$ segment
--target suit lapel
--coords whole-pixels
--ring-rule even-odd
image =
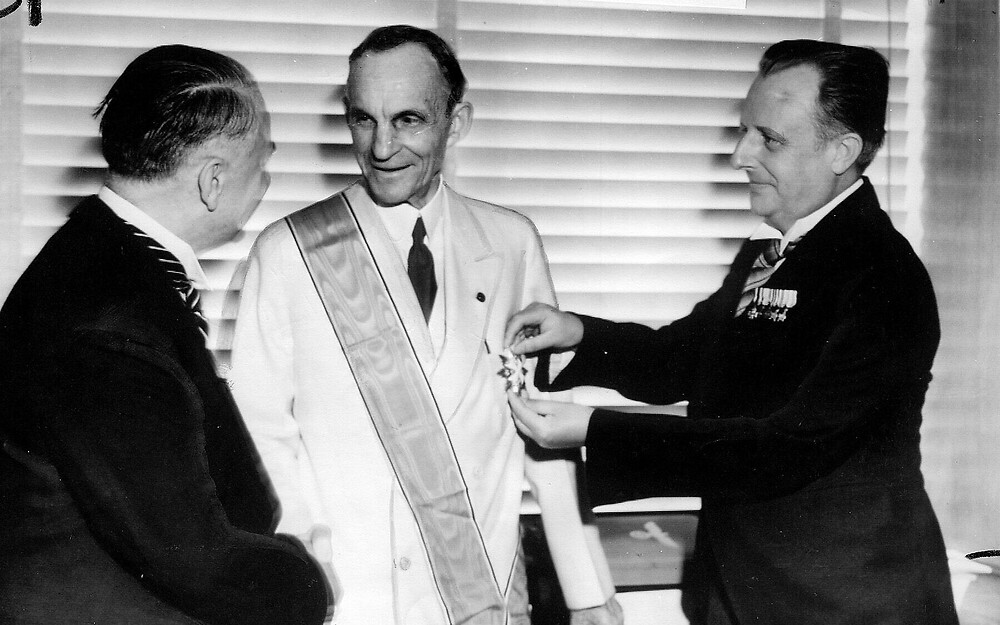
[[[888,218],[880,208],[873,188],[866,178],[865,183],[853,193],[846,198],[799,240],[794,250],[778,268],[764,286],[768,288],[798,290],[815,285],[850,266],[864,254],[857,248],[864,245],[870,232],[892,227]],[[748,241],[734,262],[730,271],[731,284],[723,284],[730,289],[726,293],[726,302],[732,303],[731,315],[739,299],[753,261],[760,252],[754,241]],[[772,322],[759,318],[756,325],[770,326]],[[804,293],[799,291],[800,304]]]
[[[449,419],[472,386],[471,378],[480,359],[485,355],[487,329],[500,280],[502,259],[489,242],[483,225],[475,216],[463,198],[446,186],[447,202],[443,226],[447,244],[445,248],[445,300],[446,324],[445,341],[430,380],[443,417]],[[500,349],[499,344],[488,349]]]
[[[859,269],[858,263],[864,263],[868,257],[864,248],[875,243],[872,233],[892,230],[891,222],[879,206],[872,185],[866,180],[864,184],[827,215],[799,241],[794,251],[779,268],[765,286],[776,288],[798,290],[821,284],[842,273],[856,273]]]
[[[110,238],[116,244],[111,248],[120,250],[119,262],[129,270],[116,274],[123,283],[119,286],[123,291],[132,292],[138,289],[149,307],[160,315],[164,322],[169,321],[176,331],[198,337],[199,345],[204,346],[205,341],[200,329],[198,317],[189,309],[172,284],[160,261],[148,247],[148,239],[136,235],[134,226],[126,223],[95,195],[92,201],[81,205],[78,209],[89,220],[92,228],[102,237]]]

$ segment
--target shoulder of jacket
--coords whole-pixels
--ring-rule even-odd
[[[519,232],[526,236],[540,237],[534,222],[528,217],[517,211],[500,205],[469,197],[458,193],[449,187],[450,191],[471,210],[478,219],[490,221],[495,226],[511,231]]]
[[[157,316],[156,308],[138,298],[112,298],[86,314],[70,326],[70,342],[90,345],[103,349],[130,354],[172,369],[178,359],[176,336],[169,321],[165,322]]]
[[[340,197],[349,202],[351,194],[356,194],[360,183],[355,183],[336,193],[290,213],[284,217],[269,224],[261,233],[259,238],[267,240],[291,235],[290,221],[328,210],[330,206],[330,200]]]
[[[299,212],[308,210],[312,207],[305,207],[294,212],[287,216],[276,220],[267,225],[259,234],[253,244],[251,254],[259,254],[266,251],[281,247],[294,241],[294,237],[287,221],[288,218]]]

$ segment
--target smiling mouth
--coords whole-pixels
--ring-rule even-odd
[[[402,171],[409,167],[407,164],[402,166],[395,167],[377,166],[373,166],[374,170],[380,173],[390,174]]]

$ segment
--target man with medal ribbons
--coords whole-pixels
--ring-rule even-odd
[[[740,250],[721,286],[687,316],[659,329],[562,312],[543,304],[532,304],[509,321],[506,338],[515,353],[571,352],[571,360],[550,383],[542,360],[536,370],[537,388],[556,391],[587,384],[612,388],[630,398],[656,405],[687,400],[687,417],[630,413],[509,395],[519,430],[547,448],[586,446],[587,488],[594,505],[668,494],[703,498],[692,566],[686,571],[682,604],[693,625],[782,624],[953,625],[957,623],[943,541],[920,474],[919,432],[922,406],[939,337],[937,308],[929,275],[907,241],[893,227],[864,172],[883,141],[889,79],[887,61],[874,50],[810,40],[777,42],[764,54],[742,110],[739,139],[730,162],[748,176],[751,210],[765,221]],[[514,341],[524,331],[536,336]]]

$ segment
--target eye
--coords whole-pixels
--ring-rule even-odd
[[[413,114],[405,114],[398,117],[394,120],[394,126],[399,130],[407,129],[411,130],[420,127],[425,124],[425,120],[420,116]]]
[[[366,114],[354,111],[350,113],[348,117],[348,125],[353,128],[361,130],[369,130],[374,128],[375,124],[374,120]]]
[[[776,137],[768,134],[763,134],[763,141],[766,148],[773,149],[781,145],[782,142]]]

